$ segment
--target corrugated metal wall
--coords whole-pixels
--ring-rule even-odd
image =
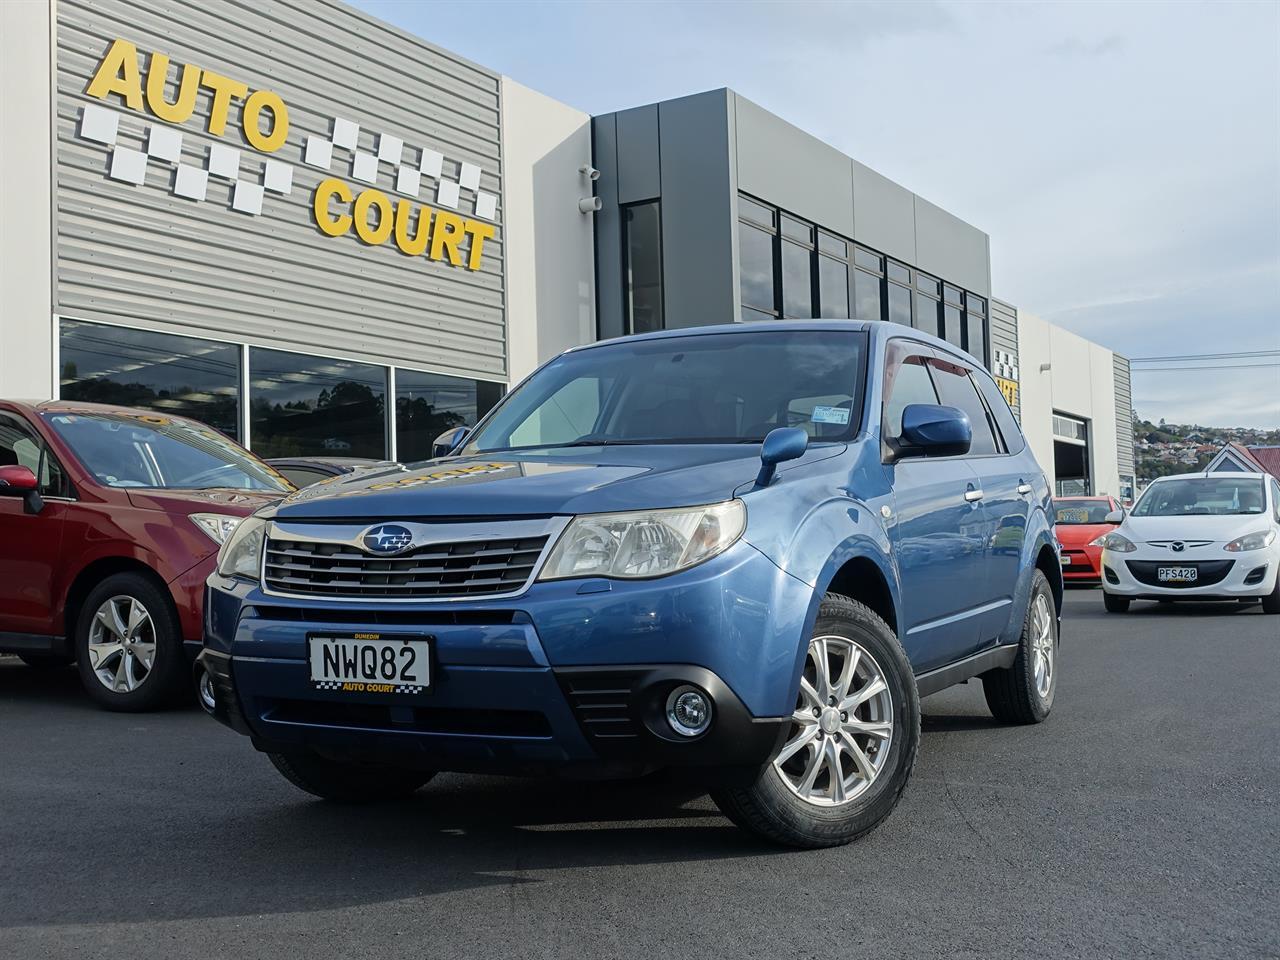
[[[990,332],[993,362],[992,371],[1005,377],[1008,373],[1001,373],[994,359],[998,353],[1010,356],[1012,360],[1010,366],[1020,368],[1018,334],[1017,308],[993,297],[990,302]],[[1011,405],[1014,413],[1021,420],[1020,402]],[[1021,379],[1015,376],[1008,379]]]
[[[162,0],[59,0],[57,7],[57,311],[63,315],[498,380],[507,378],[498,76],[331,0],[227,0],[214,4],[176,4]],[[359,192],[347,150],[335,146],[330,172],[302,163],[307,135],[330,136],[336,116],[360,123],[358,149],[375,153],[380,133],[404,140],[403,162],[416,167],[422,147],[444,154],[443,176],[457,181],[462,160],[482,168],[478,189],[497,196],[497,236],[486,242],[480,270],[404,255],[393,241],[371,248],[350,235],[330,238],[316,229],[311,210],[313,189],[325,176],[339,177]],[[142,58],[154,50],[171,57],[167,95],[173,100],[180,64],[190,63],[284,98],[291,122],[285,146],[270,156],[253,149],[241,136],[239,104],[233,105],[221,137],[205,132],[212,94],[202,88],[192,118],[178,126],[124,106],[118,95],[99,100],[84,94],[101,57],[117,36],[135,43]],[[239,178],[260,184],[263,161],[269,156],[289,164],[293,178],[289,195],[265,193],[260,216],[232,210],[230,182],[211,176],[202,203],[173,195],[174,165],[152,157],[142,186],[107,178],[112,148],[80,137],[79,120],[85,104],[104,106],[118,114],[119,146],[145,151],[145,132],[151,125],[182,133],[181,162],[205,169],[210,145],[221,144],[242,150]],[[396,166],[380,162],[375,186],[396,201]],[[434,207],[435,183],[423,175],[420,203]],[[472,217],[473,195],[463,188],[459,214]]]
[[[1130,363],[1128,359],[1113,353],[1116,419],[1117,453],[1118,472],[1122,476],[1135,477],[1135,459],[1132,408],[1131,377]]]

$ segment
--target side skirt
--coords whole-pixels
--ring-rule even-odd
[[[921,697],[935,693],[992,669],[1007,668],[1013,664],[1019,648],[1018,643],[993,647],[954,663],[916,676],[918,691]]]
[[[60,638],[50,635],[32,634],[8,632],[0,632],[0,652],[15,654],[19,653],[46,654],[60,653],[59,644]]]

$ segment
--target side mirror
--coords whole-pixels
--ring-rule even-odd
[[[1104,523],[1114,525],[1118,525],[1122,523],[1125,515],[1123,511],[1119,510],[1112,510],[1104,517]]]
[[[918,453],[928,456],[956,456],[968,453],[972,439],[972,430],[967,414],[955,407],[930,404],[909,404],[903,411],[902,443],[908,448],[903,455]]]
[[[437,458],[447,456],[460,446],[465,439],[469,431],[468,427],[463,426],[450,429],[440,434],[434,441],[432,447],[432,458]]]
[[[805,453],[808,443],[808,434],[801,428],[776,428],[768,433],[762,443],[760,456],[761,467],[756,480],[756,486],[761,487],[767,486],[772,479],[779,463],[797,459]]]
[[[28,513],[37,514],[43,509],[43,502],[38,491],[38,479],[28,467],[17,465],[0,466],[0,496],[19,497],[23,499]]]

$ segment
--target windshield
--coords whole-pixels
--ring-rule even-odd
[[[775,427],[800,427],[814,440],[846,440],[855,434],[860,418],[866,337],[860,332],[799,330],[716,334],[629,341],[568,353],[547,365],[504,401],[461,452],[473,453],[532,448],[619,444],[702,443],[758,443]]]
[[[100,484],[112,487],[184,489],[225,488],[285,492],[293,488],[279,474],[219,433],[191,422],[157,415],[54,413],[43,416]]]
[[[1133,510],[1133,516],[1142,517],[1196,515],[1228,515],[1259,514],[1264,511],[1265,497],[1262,481],[1257,478],[1209,478],[1201,477],[1162,481],[1151,485]]]
[[[1070,525],[1103,524],[1107,515],[1111,512],[1112,508],[1108,501],[1081,499],[1059,499],[1054,501],[1055,521],[1057,525]]]

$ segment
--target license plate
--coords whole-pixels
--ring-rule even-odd
[[[343,635],[309,635],[308,640],[308,659],[312,686],[319,690],[395,696],[420,694],[429,691],[431,679],[431,637],[390,636],[374,633],[354,633]]]
[[[1071,565],[1072,561],[1070,557],[1063,553],[1060,557],[1060,562],[1061,566],[1066,567]]]
[[[1162,582],[1187,583],[1196,581],[1198,577],[1198,568],[1181,566],[1182,567],[1158,567],[1157,572],[1158,580]]]

